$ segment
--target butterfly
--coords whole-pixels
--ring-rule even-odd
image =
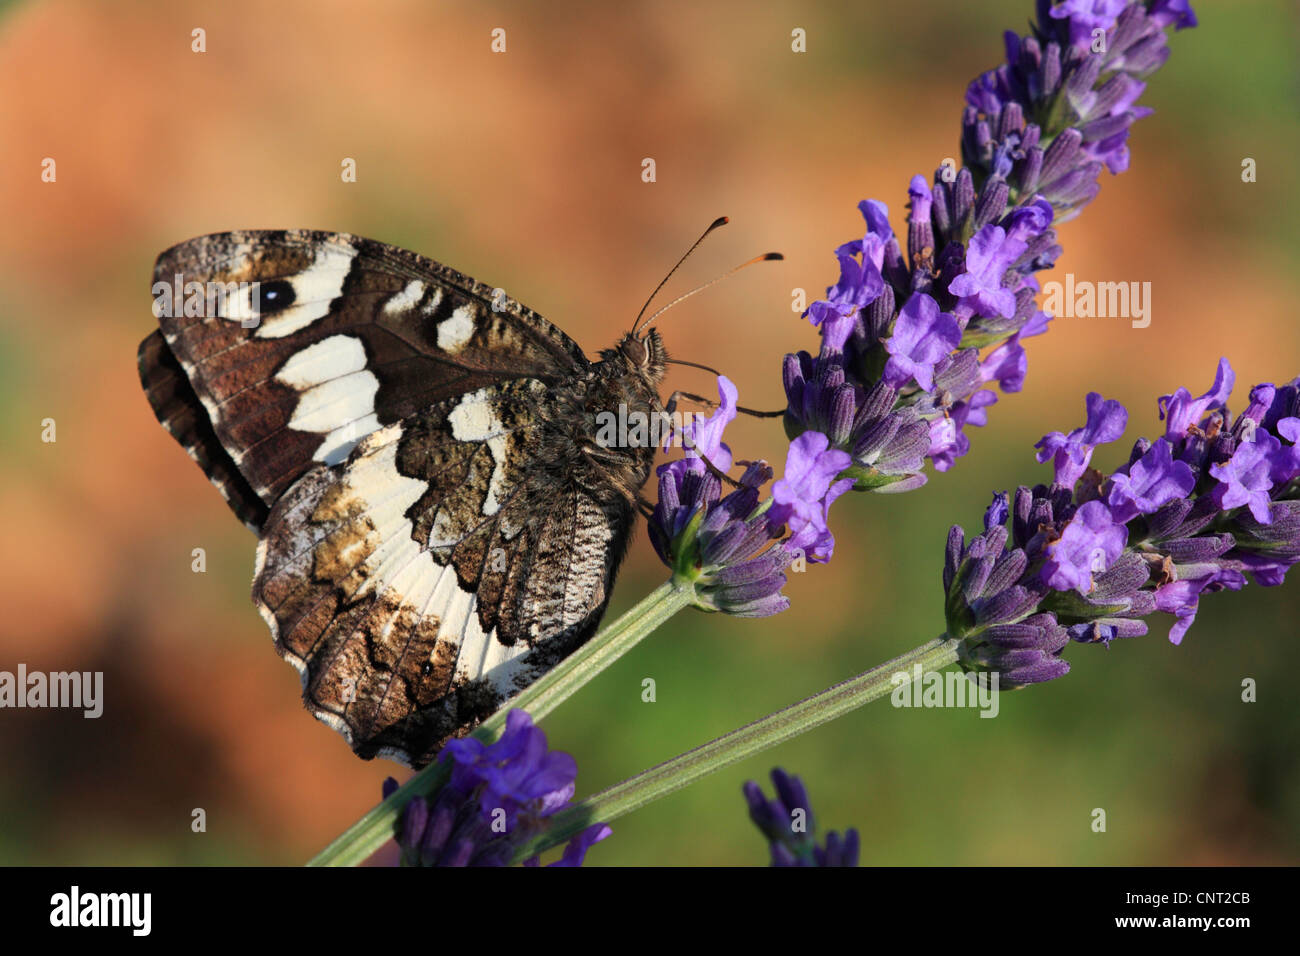
[[[252,594],[282,656],[300,671],[306,708],[343,735],[360,757],[386,756],[418,768],[432,760],[446,740],[476,725],[592,636],[605,609],[657,449],[647,441],[627,447],[596,440],[600,415],[620,409],[647,416],[662,410],[658,392],[668,358],[658,332],[632,330],[593,361],[561,330],[503,293],[415,253],[351,235],[316,231],[237,231],[194,238],[160,254],[154,270],[154,312],[160,328],[142,341],[137,358],[142,386],[158,420],[199,465],[238,517],[259,535]]]

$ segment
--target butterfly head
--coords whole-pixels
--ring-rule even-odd
[[[616,358],[627,365],[629,370],[656,386],[663,378],[669,359],[660,334],[653,327],[640,337],[635,333],[626,333],[615,348],[604,353],[605,358]]]

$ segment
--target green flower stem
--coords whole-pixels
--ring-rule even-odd
[[[661,585],[635,606],[604,628],[594,637],[511,701],[506,709],[523,709],[538,722],[584,685],[630,650],[679,611],[694,603],[696,594],[691,584],[680,584],[670,581]],[[499,726],[504,728],[504,712],[498,712],[492,719],[500,718]]]
[[[516,857],[522,860],[566,841],[593,822],[608,822],[686,786],[715,771],[774,746],[890,693],[897,685],[893,675],[903,673],[910,683],[915,665],[920,664],[922,674],[943,669],[956,661],[959,642],[944,635],[892,660],[779,711],[751,723],[596,794],[555,816],[547,832],[522,849]]]
[[[499,737],[510,709],[524,709],[537,722],[676,613],[695,601],[694,588],[688,583],[669,582],[662,585],[616,620],[610,623],[589,641],[482,723],[472,734],[489,744]],[[364,861],[393,836],[395,823],[401,810],[410,799],[434,792],[446,782],[449,772],[447,764],[434,763],[423,769],[341,835],[309,862],[308,866],[354,866]]]

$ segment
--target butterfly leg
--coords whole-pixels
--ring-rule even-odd
[[[688,444],[688,437],[681,433],[680,426],[676,425],[673,416],[677,402],[679,398],[703,402],[710,407],[716,407],[717,403],[706,398],[678,390],[671,395],[666,406],[661,406],[658,410],[668,416],[668,424],[671,431],[669,447],[673,438],[680,438],[683,447],[690,448]],[[729,476],[711,462],[707,456],[695,451],[696,455],[714,477],[718,478],[723,484],[738,488],[740,483]]]
[[[672,393],[666,406],[666,410],[671,414],[675,409],[676,405],[680,399],[684,399],[696,402],[710,409],[715,409],[718,404],[718,400],[681,390],[677,390]],[[786,413],[786,409],[770,411],[761,411],[737,405],[737,411],[753,417],[766,418],[781,417]]]

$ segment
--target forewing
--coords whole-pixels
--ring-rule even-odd
[[[160,422],[178,417],[174,403],[184,390],[172,381],[179,366],[198,404],[180,439],[244,520],[269,507],[309,467],[342,462],[365,435],[450,397],[512,379],[529,378],[555,384],[588,364],[580,348],[552,324],[500,292],[433,261],[381,243],[344,234],[307,231],[241,231],[200,237],[163,252],[155,266],[155,306],[166,351],[146,339],[139,354],[141,379]],[[231,471],[242,477],[246,488],[228,479]]]
[[[276,637],[277,649],[302,672],[305,704],[315,715],[341,732],[360,756],[388,755],[417,767],[430,761],[446,739],[473,727],[589,637],[600,619],[631,527],[632,509],[620,494],[599,500],[538,452],[552,391],[544,380],[532,379],[483,389],[442,403],[366,437],[343,466],[313,468],[272,509],[259,549],[253,596]]]

